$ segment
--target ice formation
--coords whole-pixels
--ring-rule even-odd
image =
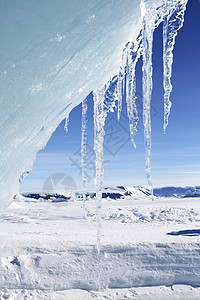
[[[164,104],[165,108],[164,117],[164,130],[167,126],[171,103],[169,99],[171,90],[171,73],[173,57],[172,53],[178,29],[182,26],[187,0],[125,0],[79,1],[50,0],[47,2],[38,0],[33,1],[19,0],[10,2],[0,1],[0,17],[2,26],[1,43],[0,57],[1,69],[0,77],[1,99],[1,147],[0,208],[6,207],[12,200],[12,195],[18,192],[18,179],[26,170],[31,168],[35,156],[39,149],[43,148],[58,125],[75,106],[85,98],[94,89],[94,122],[96,162],[96,189],[98,232],[98,249],[100,249],[101,221],[101,201],[103,178],[103,145],[105,120],[108,112],[112,110],[118,99],[118,119],[122,109],[122,95],[126,95],[131,140],[135,146],[134,136],[137,131],[138,115],[136,105],[135,69],[137,61],[142,53],[143,59],[143,117],[146,159],[146,170],[149,188],[152,194],[153,190],[151,176],[151,116],[150,111],[152,84],[152,53],[153,31],[164,20],[164,51],[163,55],[164,67]],[[83,124],[82,147],[83,179],[85,185],[86,125],[86,107],[83,102]],[[120,58],[122,52],[122,62],[120,67]]]
[[[101,232],[101,204],[102,194],[103,176],[104,170],[103,163],[103,147],[104,137],[105,133],[104,128],[106,116],[106,113],[104,109],[104,95],[105,89],[103,86],[102,88],[96,91],[95,90],[93,94],[94,102],[94,149],[96,156],[96,176],[95,180],[96,192],[96,215],[98,232],[97,233],[97,247],[98,251],[100,250]]]
[[[150,109],[151,105],[151,97],[153,84],[152,75],[152,54],[153,34],[156,27],[163,21],[163,75],[164,97],[164,132],[168,123],[168,119],[170,111],[171,103],[169,99],[172,88],[171,80],[173,57],[173,50],[175,42],[175,38],[184,21],[184,13],[186,8],[187,0],[164,0],[153,4],[147,0],[141,0],[140,6],[141,12],[142,28],[136,39],[127,43],[122,55],[122,60],[113,97],[118,101],[118,120],[121,116],[123,94],[125,94],[127,106],[127,112],[129,119],[130,137],[135,148],[136,146],[134,136],[137,131],[138,115],[136,104],[136,84],[135,71],[137,62],[142,53],[143,59],[143,118],[144,132],[145,154],[145,165],[149,189],[153,198],[153,186],[151,176],[151,113]]]
[[[115,92],[113,89],[114,86],[116,86],[115,78],[108,82],[99,89],[93,92],[94,106],[94,149],[96,157],[96,175],[95,179],[96,195],[96,215],[98,232],[97,233],[97,247],[98,251],[100,250],[101,240],[101,209],[102,191],[103,183],[104,169],[103,146],[105,132],[104,128],[107,115],[110,111],[111,113],[115,107]]]
[[[173,51],[175,43],[175,39],[179,29],[183,26],[184,19],[184,15],[186,8],[187,1],[177,1],[174,6],[169,12],[169,13],[164,16],[163,27],[163,76],[164,98],[164,133],[168,124],[168,120],[170,112],[170,109],[172,104],[170,100],[170,94],[172,90],[171,78],[172,72],[173,55]],[[165,0],[165,10],[170,2]]]
[[[136,148],[136,145],[134,140],[134,136],[137,131],[137,126],[139,119],[136,104],[136,73],[135,75],[136,68],[136,64],[141,54],[141,35],[139,35],[134,45],[134,43],[133,42],[127,50],[127,56],[126,83],[126,94],[127,112],[129,120],[130,137],[134,147]]]
[[[82,173],[83,191],[83,208],[85,212],[86,194],[86,186],[87,182],[86,169],[86,160],[87,142],[87,98],[85,98],[82,102],[82,126],[81,145],[81,159]]]
[[[92,91],[102,85],[118,73],[122,51],[127,41],[138,34],[141,26],[140,13],[140,0],[115,0],[90,1],[86,0],[50,0],[46,1],[36,0],[32,1],[20,0],[0,1],[0,19],[1,23],[0,46],[0,105],[1,109],[0,128],[0,154],[0,209],[4,208],[12,202],[14,194],[19,192],[19,177],[31,168],[37,152],[44,147],[54,131],[60,123],[69,113],[75,107]]]
[[[153,197],[153,186],[151,176],[151,113],[150,109],[151,105],[152,81],[152,45],[153,41],[154,21],[151,15],[152,12],[146,8],[146,3],[142,0],[141,3],[141,12],[143,28],[142,31],[142,37],[143,59],[143,118],[144,132],[145,154],[145,165],[149,189]]]
[[[122,104],[123,94],[125,94],[127,106],[127,112],[129,119],[130,135],[132,143],[136,147],[134,136],[137,131],[138,116],[136,104],[136,81],[135,74],[136,64],[141,54],[143,58],[143,117],[144,133],[145,155],[145,166],[149,190],[153,198],[153,185],[151,175],[151,99],[153,84],[152,76],[153,72],[152,59],[153,34],[156,27],[163,21],[163,74],[164,96],[164,132],[168,123],[168,119],[170,111],[171,103],[169,99],[172,88],[171,80],[173,57],[173,51],[175,40],[178,30],[182,27],[184,19],[184,13],[186,8],[187,0],[173,0],[157,2],[153,4],[146,0],[141,0],[140,6],[141,12],[142,28],[136,39],[127,43],[122,55],[122,60],[113,97],[109,97],[114,101],[118,100],[118,120],[119,120],[122,108]],[[95,130],[94,140],[96,156],[96,196],[97,210],[96,214],[98,227],[97,244],[98,250],[100,250],[101,224],[101,205],[103,178],[103,152],[104,130],[105,120],[107,112],[105,102],[106,89],[110,89],[110,85],[102,88],[94,93],[94,132]]]

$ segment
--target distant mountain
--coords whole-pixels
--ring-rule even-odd
[[[154,195],[158,197],[175,197],[179,198],[192,197],[200,197],[200,187],[178,187],[170,186],[172,187],[168,187],[156,188],[154,190]]]
[[[143,187],[139,186],[132,186],[134,187],[126,186],[118,186],[114,187],[104,187],[102,191],[102,198],[105,199],[112,200],[133,198],[136,200],[138,200],[145,196],[147,197],[151,196],[149,190]],[[31,193],[23,193],[22,196],[29,200],[40,201],[48,201],[54,203],[62,202],[66,202],[74,200],[83,200],[83,192],[57,192],[53,193],[53,192],[49,193],[43,192],[33,192]],[[176,187],[171,186],[171,187],[154,188],[154,196],[159,197],[173,197],[177,198],[196,197],[200,197],[200,187]],[[86,192],[86,199],[94,199],[96,196],[96,192]]]

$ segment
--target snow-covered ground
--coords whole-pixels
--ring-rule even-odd
[[[77,299],[200,299],[200,199],[198,195],[198,190],[189,197],[188,189],[179,197],[157,197],[153,203],[148,192],[143,188],[129,188],[120,187],[104,189],[102,205],[102,248],[99,255],[96,250],[96,228],[94,195],[90,192],[86,206],[85,218],[82,209],[81,193],[79,198],[64,196],[59,203],[59,196],[49,197],[34,195],[37,199],[19,196],[8,209],[0,215],[0,299]]]

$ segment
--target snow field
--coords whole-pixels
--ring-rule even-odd
[[[63,203],[40,202],[34,199],[20,198],[13,203],[0,217],[1,230],[0,275],[0,290],[13,294],[15,289],[19,295],[24,291],[25,295],[29,295],[27,299],[32,299],[41,293],[41,299],[46,299],[48,292],[55,299],[60,299],[62,293],[69,293],[62,290],[72,290],[71,295],[78,293],[85,299],[140,299],[140,292],[146,291],[143,287],[159,286],[148,290],[147,294],[142,294],[141,299],[151,299],[149,295],[158,292],[165,297],[165,292],[169,291],[174,295],[179,293],[174,293],[173,288],[160,288],[160,286],[188,285],[186,294],[181,287],[180,294],[189,295],[199,295],[200,277],[200,237],[198,233],[200,222],[199,198],[185,198],[181,199],[171,198],[157,198],[153,204],[150,196],[135,188],[135,195],[129,196],[115,200],[108,198],[103,199],[102,218],[102,249],[99,256],[96,249],[96,235],[95,202],[92,198],[86,202],[87,218],[83,218],[82,201],[76,200]],[[197,230],[197,234],[184,234],[183,230]],[[113,296],[116,289],[123,289],[118,295]],[[135,288],[137,292],[134,297],[130,296]],[[30,296],[28,290],[32,290],[33,296]],[[176,231],[176,235],[169,235]],[[110,194],[114,190],[110,189]]]

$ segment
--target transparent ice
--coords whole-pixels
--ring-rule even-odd
[[[85,214],[86,195],[87,176],[86,175],[86,160],[87,142],[87,98],[85,98],[82,102],[82,124],[81,143],[81,157],[82,175],[83,193],[83,208]]]
[[[171,79],[172,71],[173,55],[173,51],[175,43],[175,39],[177,35],[178,31],[183,25],[184,19],[184,15],[186,8],[186,1],[177,1],[174,6],[169,12],[169,13],[164,16],[163,27],[163,76],[164,98],[164,133],[168,124],[168,120],[170,113],[171,106],[172,104],[170,100],[170,96],[172,89]],[[165,0],[165,8],[166,10],[170,2],[175,2],[171,0]]]
[[[95,179],[96,195],[96,208],[97,230],[97,250],[100,251],[101,245],[101,209],[102,191],[103,183],[104,169],[103,146],[104,139],[105,133],[104,126],[105,128],[105,123],[108,112],[113,112],[115,105],[115,99],[114,95],[115,95],[114,91],[113,86],[115,86],[115,78],[108,82],[99,89],[93,92],[94,106],[94,149],[96,158],[95,163],[96,161],[96,175]]]
[[[96,209],[97,231],[97,250],[100,251],[101,243],[101,210],[102,190],[103,182],[104,168],[103,163],[104,165],[103,156],[103,145],[105,132],[104,128],[105,124],[106,114],[104,107],[104,95],[106,88],[104,86],[98,90],[93,92],[94,106],[94,149],[96,157],[96,175],[95,179],[96,195]]]
[[[141,39],[141,34],[140,34],[135,42],[130,43],[126,49],[126,94],[127,112],[129,120],[130,137],[134,147],[136,148],[136,143],[135,145],[134,137],[137,131],[137,126],[139,119],[136,104],[136,73],[135,75],[136,69],[136,64],[141,54],[141,44],[142,46]]]
[[[152,83],[152,47],[153,39],[154,23],[150,17],[149,11],[146,7],[146,3],[143,1],[141,1],[141,11],[143,27],[142,32],[142,36],[143,58],[143,118],[144,132],[145,154],[145,165],[149,190],[153,196],[153,186],[151,176],[151,113],[150,109],[151,105]]]
[[[136,78],[135,74],[136,64],[141,54],[143,58],[143,65],[142,69],[143,73],[143,119],[144,133],[145,155],[145,166],[149,191],[150,191],[153,201],[153,184],[151,176],[151,111],[151,99],[153,84],[152,74],[153,74],[152,58],[153,34],[156,27],[163,21],[164,26],[163,45],[163,56],[164,72],[163,76],[164,88],[164,103],[165,107],[164,116],[164,129],[166,128],[171,105],[169,98],[171,91],[171,78],[173,57],[172,53],[177,32],[183,24],[184,16],[184,12],[186,8],[187,0],[160,1],[155,1],[154,4],[147,0],[141,0],[140,6],[141,12],[142,29],[135,40],[127,43],[122,55],[122,61],[117,79],[117,83],[113,95],[113,100],[112,104],[118,99],[118,121],[122,110],[122,104],[123,94],[125,94],[127,106],[127,112],[129,119],[130,135],[132,143],[136,147],[134,136],[137,131],[138,117],[136,102]],[[98,227],[97,244],[98,251],[100,250],[101,240],[101,204],[103,180],[103,142],[105,133],[104,129],[106,114],[104,109],[106,89],[110,90],[110,86],[105,86],[94,93],[94,122],[95,134],[94,138],[96,157],[96,192],[97,210],[96,214]]]

